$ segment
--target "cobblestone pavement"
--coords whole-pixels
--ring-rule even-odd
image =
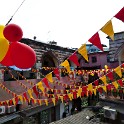
[[[88,121],[90,120],[86,119],[86,116],[89,116],[90,117],[94,115],[95,114],[91,111],[87,109],[85,109],[79,113],[72,115],[60,120],[50,123],[51,124],[108,124],[110,123],[100,122],[96,119]]]

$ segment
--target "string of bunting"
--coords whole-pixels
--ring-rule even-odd
[[[108,88],[110,91],[112,87],[113,89],[115,86],[116,90],[119,86],[119,84],[121,88],[123,85],[123,81],[124,79],[122,78],[122,76],[121,67],[124,67],[124,64],[121,64],[123,65],[119,66],[113,70],[115,72],[119,75],[120,79],[121,77],[122,79],[116,80],[118,81],[114,81],[112,75],[112,71],[108,73],[106,75],[107,76],[111,79],[109,80],[112,80],[112,83],[107,84],[106,80],[105,75],[103,76],[91,83],[85,86],[81,87],[77,89],[70,89],[68,93],[64,94],[57,94],[52,96],[52,99],[54,99],[54,102],[56,98],[60,99],[63,103],[64,99],[65,101],[69,98],[71,101],[74,98],[81,97],[85,95],[88,96],[89,94],[92,95],[92,93],[96,94],[96,90],[99,90],[97,91],[102,92],[101,89],[102,88],[106,93]],[[35,94],[36,94],[36,88],[34,91],[34,88],[32,88],[30,89],[28,89],[27,93],[28,93],[30,97],[28,99],[26,92],[25,93],[21,93],[23,94],[18,96],[14,98],[13,97],[13,102],[15,99],[15,105],[17,102],[21,95],[21,98],[25,99],[26,101],[30,101],[31,97],[34,101],[35,104],[37,101],[37,100],[33,98],[32,93],[32,89]],[[44,101],[47,106],[48,104],[49,98],[47,99],[43,100],[45,99],[40,100],[43,102]],[[102,80],[104,83],[99,85],[98,82],[98,80]],[[40,86],[38,85],[42,83],[40,82],[39,82],[35,85]],[[4,102],[9,101],[11,100],[7,100]],[[1,102],[0,103],[4,103],[3,101]],[[94,84],[96,85],[93,85]]]
[[[114,39],[114,32],[112,24],[112,20],[114,17],[118,19],[123,22],[124,22],[124,6],[120,11],[107,22],[104,26],[91,37],[88,41],[97,47],[101,50],[103,51],[102,45],[101,42],[99,35],[99,31],[101,31],[108,35],[113,41]],[[87,53],[86,44],[84,44],[70,56],[62,63],[61,62],[60,66],[64,66],[67,70],[68,74],[70,71],[70,66],[68,60],[72,61],[75,65],[79,66],[77,54],[76,56],[76,52],[77,52],[83,56],[85,60],[89,61],[88,60],[88,56]],[[52,72],[51,72],[45,76],[46,77],[42,79],[42,83],[43,81],[47,87],[48,88],[50,88],[48,84],[48,80],[51,83],[53,83],[52,74]],[[93,91],[93,87],[92,83],[91,83],[86,86],[78,89],[78,91],[80,94],[82,90],[84,91],[88,88],[89,91]],[[28,94],[29,92],[29,96],[30,95],[33,88],[33,90],[37,96],[38,94],[38,93],[36,89],[36,84],[32,89],[28,89]],[[57,69],[55,70],[54,68],[53,72],[57,71],[56,72],[55,74],[56,76],[60,81],[59,73],[59,70]],[[113,79],[112,74],[112,72],[110,72],[106,75],[111,79]],[[117,67],[120,69],[116,69],[118,73],[118,74],[120,77],[122,73],[120,73],[121,71],[120,67]],[[28,99],[26,94],[26,91],[24,94],[23,92],[23,96],[28,102]],[[115,82],[114,84],[116,84]]]

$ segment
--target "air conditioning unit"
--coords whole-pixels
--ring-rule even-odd
[[[104,108],[104,117],[107,118],[111,119],[112,120],[116,120],[117,116],[117,111],[115,109],[107,108],[108,107]]]
[[[0,114],[4,114],[5,112],[5,106],[0,106]]]
[[[13,104],[12,106],[7,106],[6,111],[6,113],[11,113],[16,112],[16,108]]]

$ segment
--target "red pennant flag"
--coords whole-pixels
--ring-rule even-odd
[[[111,84],[109,84],[106,86],[108,88],[106,89],[110,91],[111,89]]]
[[[13,102],[10,98],[9,103],[10,106],[13,105]]]
[[[99,82],[99,80],[95,80],[93,83],[96,85],[94,86],[98,86]]]
[[[76,53],[74,53],[69,57],[69,61],[70,59],[75,65],[79,66],[80,65],[78,61],[78,57],[77,57]]]
[[[49,83],[48,85],[48,80],[45,78],[42,79],[42,80],[45,84],[47,88],[50,88]]]
[[[120,86],[123,86],[123,82],[121,78],[120,80],[116,81],[118,82]]]
[[[105,76],[108,76],[111,81],[113,81],[113,74],[114,73],[110,72]]]
[[[120,66],[124,68],[124,63]]]
[[[75,92],[73,92],[73,98],[76,99],[77,97],[77,93]]]
[[[55,75],[58,79],[59,81],[60,79],[59,69],[57,68],[53,70],[53,71]]]
[[[103,51],[103,49],[100,38],[98,32],[94,34],[88,41],[90,42],[101,50]]]
[[[23,93],[24,98],[28,101],[28,98],[26,93],[27,92]]]
[[[32,88],[38,99],[39,92],[37,90],[36,85]]]
[[[18,103],[18,97],[15,97],[15,101],[17,105]]]
[[[115,17],[123,22],[124,22],[124,7],[113,17]]]
[[[103,91],[103,90],[100,86],[98,89],[98,92],[102,93]]]

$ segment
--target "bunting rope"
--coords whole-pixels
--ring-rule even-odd
[[[26,0],[23,0],[22,2],[13,14],[6,24],[7,25],[10,23],[15,15],[19,10],[23,4]]]

